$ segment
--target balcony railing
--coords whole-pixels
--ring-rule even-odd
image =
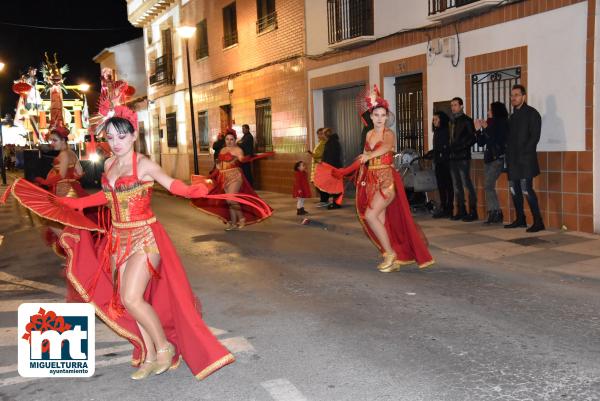
[[[273,12],[268,14],[257,20],[256,25],[257,34],[263,32],[272,30],[277,29],[277,12]]]
[[[233,31],[224,35],[223,40],[223,48],[225,48],[229,47],[238,43],[238,35],[237,31]]]
[[[429,15],[432,15],[443,12],[447,10],[452,8],[456,8],[479,1],[480,0],[429,0]]]
[[[150,85],[170,84],[173,83],[173,72],[171,58],[165,55],[165,56],[158,57],[155,61],[155,73],[149,77],[149,81]]]
[[[330,45],[348,40],[365,36],[373,36],[374,32],[373,13],[373,0],[327,0],[327,6],[328,28],[328,37]]]

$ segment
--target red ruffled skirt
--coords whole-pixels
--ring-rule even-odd
[[[201,380],[220,368],[234,361],[234,357],[218,340],[210,331],[202,319],[200,303],[193,292],[184,269],[173,245],[162,225],[157,222],[150,224],[161,258],[158,275],[151,278],[144,296],[145,300],[152,305],[158,316],[167,338],[176,348],[176,354],[172,362],[172,368],[178,367],[181,355],[197,379]],[[103,253],[107,246],[108,237],[104,235],[100,236],[89,231],[66,227],[59,241],[67,254],[66,272],[68,280],[82,300],[93,304],[99,317],[120,336],[129,340],[134,347],[132,358],[132,365],[137,366],[145,360],[146,350],[137,323],[126,310],[118,317],[109,317],[109,310],[113,296],[113,285],[112,276],[102,268]]]
[[[392,168],[372,169],[362,166],[357,174],[357,183],[356,206],[359,219],[365,232],[380,251],[385,253],[382,247],[365,218],[365,213],[375,193],[379,192],[383,195],[382,188],[389,188],[390,185],[394,185],[395,196],[392,202],[387,206],[386,211],[385,227],[392,246],[399,262],[405,264],[416,263],[422,268],[433,264],[434,260],[429,252],[425,235],[415,222],[410,212],[410,207],[405,192],[401,176]]]
[[[239,167],[226,170],[224,172],[216,170],[212,177],[215,185],[208,195],[224,194],[226,181],[230,179],[241,179],[242,183],[238,193],[240,194],[251,195],[259,199],[259,197],[243,175]],[[223,222],[227,224],[230,220],[229,205],[226,200],[221,199],[199,198],[191,201],[192,205],[201,211],[210,215],[215,216]],[[246,225],[258,223],[270,217],[273,209],[267,206],[269,211],[268,215],[261,214],[257,209],[244,204],[240,203],[241,210],[246,220]]]

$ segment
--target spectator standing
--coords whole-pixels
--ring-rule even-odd
[[[475,189],[470,177],[471,153],[471,148],[476,140],[473,120],[464,114],[463,105],[463,100],[459,97],[454,97],[451,102],[451,107],[452,115],[450,125],[450,170],[452,178],[457,213],[450,218],[453,220],[460,220],[468,222],[477,220],[477,199]],[[464,187],[466,187],[469,193],[469,214],[465,206],[465,198]]]
[[[505,158],[506,139],[508,132],[508,112],[504,103],[500,102],[492,102],[488,109],[488,119],[475,121],[477,141],[479,146],[486,146],[484,153],[484,184],[487,212],[487,219],[483,224],[503,223],[503,214],[498,199],[495,187],[498,178],[502,172],[504,166]]]
[[[441,111],[435,111],[432,119],[433,133],[433,149],[428,152],[425,156],[426,159],[433,159],[434,163],[434,167],[440,200],[440,208],[433,214],[433,218],[438,218],[451,217],[453,214],[453,207],[454,195],[452,178],[450,172],[450,153],[449,118],[445,112]]]
[[[524,205],[523,194],[526,198],[533,216],[533,224],[525,231],[530,232],[537,232],[545,229],[539,206],[537,196],[533,188],[533,178],[539,175],[540,171],[537,156],[537,147],[541,134],[541,117],[538,111],[526,103],[526,90],[524,86],[518,84],[513,86],[511,93],[511,103],[513,107],[513,112],[509,119],[509,132],[507,140],[506,159],[508,171],[509,185],[516,213],[516,219],[511,223],[503,227],[508,228],[526,227],[526,220],[524,212]]]
[[[310,181],[314,183],[314,177],[316,165],[322,161],[323,154],[327,140],[325,133],[326,129],[324,128],[319,128],[316,133],[318,142],[312,151],[307,151],[312,157],[311,174]],[[320,196],[320,200],[316,206],[319,207],[324,207],[328,205],[329,194],[320,190],[317,187],[317,190]]]
[[[243,137],[238,141],[238,145],[242,150],[245,157],[251,157],[255,155],[254,148],[254,138],[250,131],[249,125],[245,123],[242,127]],[[254,187],[252,171],[252,162],[245,162],[241,164],[241,168],[243,173],[250,185]]]
[[[339,137],[337,133],[332,133],[331,129],[327,128],[323,131],[327,138],[323,153],[322,161],[329,164],[334,167],[338,168],[342,168],[342,150],[341,145],[339,141]],[[338,209],[342,206],[337,202],[340,202],[340,194],[327,194],[327,200],[331,195],[333,198],[332,202],[328,205],[328,209]]]

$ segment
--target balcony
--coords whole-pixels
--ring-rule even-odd
[[[256,28],[257,34],[274,30],[278,28],[277,21],[277,12],[273,12],[268,14],[261,18],[256,21]]]
[[[429,0],[429,13],[428,20],[435,22],[441,22],[461,18],[473,13],[479,12],[484,9],[497,6],[506,1],[504,0]]]
[[[374,40],[374,25],[373,0],[327,0],[328,33],[329,46],[333,48],[339,48],[350,47],[357,44]]]
[[[128,18],[129,22],[134,26],[139,28],[143,27],[170,7],[177,1],[173,0],[127,0]]]
[[[173,74],[172,63],[170,58],[166,56],[161,56],[155,60],[155,73],[149,77],[149,84],[152,86],[156,85],[169,84],[173,84]]]

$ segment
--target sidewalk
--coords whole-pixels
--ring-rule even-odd
[[[526,233],[524,229],[504,229],[501,225],[483,226],[482,220],[470,223],[452,221],[447,219],[433,219],[427,214],[420,214],[414,218],[422,227],[432,247],[476,259],[482,259],[504,264],[582,278],[600,279],[600,235],[556,230],[547,230],[536,233]],[[307,201],[305,208],[310,214],[306,216],[310,222],[305,227],[319,228],[344,235],[365,235],[357,218],[353,199],[346,199],[342,209],[330,210],[315,207],[316,199]],[[261,192],[261,196],[275,209],[273,217],[282,219],[299,224],[303,218],[295,214],[295,200],[284,194]]]

